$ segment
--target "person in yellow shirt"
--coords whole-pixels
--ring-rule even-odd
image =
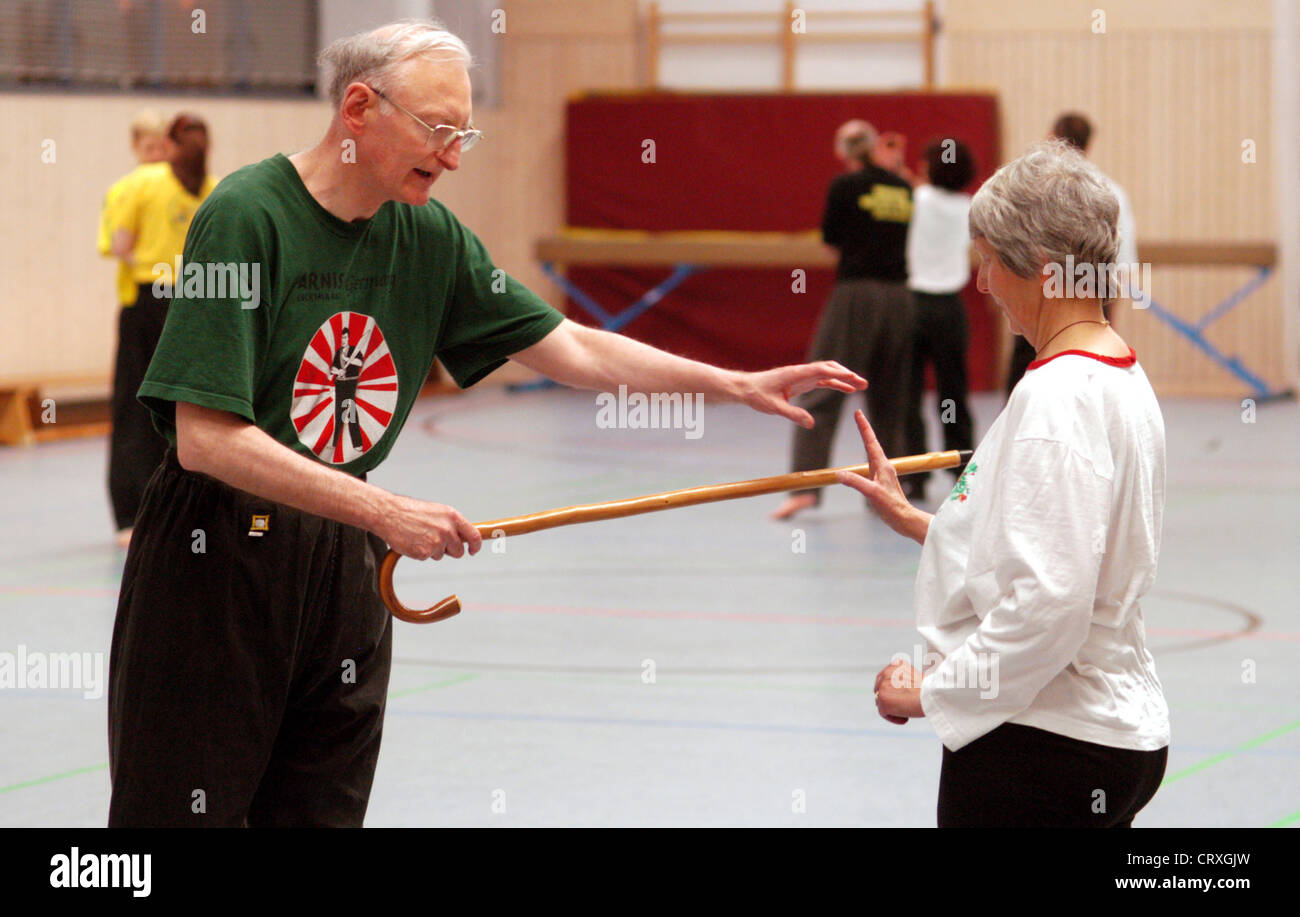
[[[205,123],[194,115],[180,114],[166,130],[171,154],[166,161],[141,165],[113,186],[106,198],[101,227],[101,252],[106,238],[109,252],[127,266],[129,286],[118,284],[123,306],[119,314],[118,344],[115,360],[108,481],[119,545],[126,547],[145,486],[166,451],[166,441],[154,430],[150,413],[135,399],[166,319],[168,300],[154,294],[155,281],[172,281],[172,264],[181,255],[192,216],[217,182],[207,171],[209,136]]]
[[[113,256],[110,223],[112,203],[125,185],[129,183],[141,167],[151,164],[168,160],[171,155],[171,142],[167,134],[168,124],[164,116],[159,112],[147,109],[137,112],[130,124],[131,150],[137,161],[137,167],[112,185],[106,193],[100,220],[97,249],[102,256]],[[133,278],[131,264],[119,258],[117,283],[118,301],[121,306],[133,305],[137,296],[137,285]]]

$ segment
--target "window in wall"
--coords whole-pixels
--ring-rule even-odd
[[[10,85],[135,89],[144,88],[231,91],[311,92],[316,81],[316,0],[64,0],[5,0],[5,13],[0,19],[0,82]]]

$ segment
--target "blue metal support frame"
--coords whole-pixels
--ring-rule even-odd
[[[1214,307],[1195,323],[1189,323],[1165,309],[1148,295],[1145,300],[1149,310],[1189,340],[1215,363],[1246,383],[1253,389],[1253,394],[1262,401],[1294,397],[1294,391],[1271,389],[1268,383],[1250,371],[1238,357],[1227,357],[1204,336],[1203,332],[1242,302],[1271,276],[1273,268],[1261,265],[1253,278]]]
[[[1206,338],[1203,332],[1237,306],[1266,282],[1273,272],[1270,266],[1261,266],[1254,277],[1215,306],[1195,323],[1189,323],[1161,306],[1149,295],[1145,296],[1146,308],[1201,350],[1215,363],[1249,385],[1256,397],[1262,400],[1272,400],[1296,397],[1293,390],[1271,389],[1267,382],[1250,371],[1239,358],[1226,356]],[[655,305],[690,276],[704,269],[700,266],[684,263],[677,264],[670,276],[648,291],[629,307],[616,315],[609,312],[555,268],[553,262],[541,262],[542,271],[568,295],[600,322],[602,329],[617,332]],[[554,386],[554,381],[544,380],[511,386],[510,391],[532,390]]]
[[[704,269],[700,266],[684,263],[677,264],[669,276],[645,293],[630,306],[617,314],[611,314],[585,292],[555,268],[553,262],[542,262],[541,267],[544,273],[585,310],[599,321],[603,330],[618,332],[656,304],[688,278]],[[511,392],[537,390],[553,387],[557,383],[548,379],[542,379],[533,382],[516,384],[507,387]]]

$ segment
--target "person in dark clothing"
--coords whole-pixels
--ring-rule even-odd
[[[922,156],[925,181],[914,189],[914,208],[907,241],[908,286],[914,301],[914,344],[910,384],[910,395],[905,422],[907,454],[927,452],[926,431],[921,409],[926,362],[933,364],[944,450],[971,450],[974,445],[973,423],[967,400],[966,352],[969,339],[969,325],[960,293],[970,279],[970,243],[968,223],[971,199],[963,190],[975,176],[975,161],[967,145],[951,138],[929,144]],[[908,499],[922,500],[929,472],[906,476],[901,482]],[[963,469],[954,468],[954,479]]]
[[[736,402],[807,425],[814,420],[788,400],[818,385],[859,392],[867,381],[829,362],[743,374],[676,357],[617,334],[573,323],[497,266],[478,237],[430,194],[432,186],[481,136],[472,126],[471,57],[461,39],[431,21],[408,20],[335,41],[324,50],[333,114],[318,144],[291,156],[275,155],[229,175],[196,213],[184,246],[184,262],[211,277],[222,264],[252,267],[263,296],[251,300],[221,284],[174,299],[139,395],[170,447],[145,492],[122,580],[108,664],[109,827],[362,826],[377,765],[392,664],[393,627],[376,582],[386,550],[419,559],[462,558],[483,546],[479,531],[454,507],[393,493],[365,480],[392,450],[436,357],[462,388],[476,383],[511,359],[562,384],[601,391],[620,384],[643,392],[698,392],[711,402]],[[456,475],[447,473],[435,486],[453,490]],[[355,162],[338,156],[354,143]]]
[[[335,354],[331,370],[334,381],[335,432],[336,440],[342,436],[345,428],[349,431],[352,448],[362,450],[362,440],[356,402],[357,390],[363,361],[360,347],[349,348],[349,331],[345,328],[341,333],[341,346]]]
[[[163,330],[170,300],[157,292],[156,280],[170,280],[173,262],[181,255],[190,221],[218,181],[207,169],[209,138],[205,123],[195,115],[181,114],[170,123],[166,138],[156,138],[168,158],[142,165],[109,189],[101,220],[100,251],[117,257],[125,272],[119,275],[119,291],[126,280],[135,293],[123,292],[114,365],[108,483],[119,547],[128,547],[146,487],[156,468],[162,463],[167,444],[154,428],[150,412],[135,399]]]
[[[823,311],[809,353],[809,360],[834,360],[869,380],[866,396],[868,410],[888,455],[901,455],[912,343],[912,301],[906,287],[905,247],[912,210],[911,186],[906,179],[876,163],[877,134],[872,128],[853,143],[849,152],[862,164],[859,170],[836,177],[829,187],[822,225],[823,241],[841,251],[835,286]],[[826,467],[845,393],[823,388],[810,392],[802,404],[816,420],[813,428],[794,431],[792,470],[800,471]],[[771,517],[782,520],[819,503],[820,490],[794,491]]]

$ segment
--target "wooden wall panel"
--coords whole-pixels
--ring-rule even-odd
[[[948,0],[942,54],[945,85],[995,88],[1002,95],[1003,147],[1009,155],[1043,136],[1058,111],[1078,107],[1098,122],[1092,156],[1129,191],[1143,238],[1273,240],[1278,232],[1270,115],[1272,49],[1267,1],[1235,3],[1230,16],[1221,4],[1152,2],[1141,20],[1112,10],[1105,36],[1088,30],[1092,0],[1045,5],[1027,0]],[[329,114],[321,102],[40,93],[0,93],[0,116],[10,127],[9,142],[0,146],[0,186],[7,218],[0,226],[0,316],[7,339],[23,342],[10,353],[6,373],[108,371],[114,333],[113,264],[93,253],[99,202],[107,185],[131,166],[124,127],[137,107],[194,108],[214,126],[213,166],[223,173],[277,151],[291,152],[316,141]],[[562,300],[532,261],[532,241],[562,224],[563,200],[562,104],[570,94],[594,88],[633,88],[637,82],[636,0],[529,0],[505,5],[507,22],[502,59],[502,107],[475,113],[488,139],[437,185],[435,193],[480,234],[501,265],[556,304]],[[1123,326],[1162,393],[1239,394],[1243,387],[1152,316],[1136,313]],[[1275,384],[1285,375],[1279,284],[1274,279],[1213,329],[1210,338]],[[1198,317],[1252,275],[1249,270],[1166,268],[1153,275],[1157,300],[1189,320]],[[57,143],[57,163],[41,163],[41,142],[48,137]],[[1256,141],[1257,163],[1241,163],[1241,140]]]
[[[1143,18],[1125,18],[1125,8],[1111,8],[1105,35],[1090,29],[1092,3],[1033,4],[1032,14],[1022,0],[949,0],[944,37],[945,85],[990,87],[1000,92],[1003,117],[1003,147],[1008,158],[1045,135],[1056,115],[1071,108],[1086,113],[1097,127],[1089,155],[1130,194],[1141,239],[1271,241],[1277,238],[1276,186],[1270,125],[1272,40],[1267,2],[1234,3],[1234,14],[1226,15],[1222,4],[1154,2],[1143,5]],[[1135,312],[1122,318],[1121,331],[1132,341],[1159,392],[1238,396],[1247,388],[1150,313]],[[1274,385],[1285,382],[1280,285],[1274,277],[1206,335],[1229,356],[1240,356],[1250,369]],[[1192,322],[1254,275],[1251,269],[1164,268],[1153,271],[1156,302]],[[1256,163],[1242,163],[1242,141],[1255,141]]]
[[[328,113],[325,104],[311,100],[244,100],[209,98],[0,92],[0,117],[8,126],[8,140],[0,146],[0,186],[5,218],[0,224],[0,323],[6,339],[22,343],[10,349],[3,373],[7,375],[48,372],[109,373],[116,334],[115,262],[98,256],[95,249],[100,206],[106,187],[135,165],[129,151],[128,124],[134,112],[147,106],[170,114],[183,109],[199,113],[210,123],[213,148],[209,165],[220,175],[279,151],[291,152],[312,144],[324,130]],[[54,163],[42,162],[43,142],[54,140]]]
[[[0,93],[0,117],[10,133],[0,148],[0,187],[6,216],[0,226],[0,326],[11,345],[4,374],[109,372],[116,329],[113,262],[95,254],[95,231],[104,190],[132,166],[126,128],[134,111],[148,106],[170,113],[183,108],[201,113],[212,127],[214,171],[224,173],[277,152],[292,153],[317,141],[328,123],[329,107],[320,101],[29,92]],[[631,88],[636,80],[636,0],[528,0],[507,5],[502,63],[502,107],[475,112],[475,121],[488,138],[463,158],[460,169],[441,178],[434,192],[480,235],[500,265],[557,305],[564,300],[533,262],[532,241],[559,228],[564,200],[562,143],[564,102],[570,94],[592,88]],[[41,163],[41,142],[47,137],[56,140],[56,163]]]

